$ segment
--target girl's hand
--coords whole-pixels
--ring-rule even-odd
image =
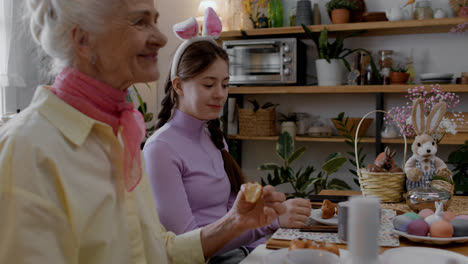
[[[309,200],[301,198],[297,198],[293,199],[289,199],[283,203],[286,207],[286,213],[278,218],[280,227],[285,228],[302,228],[310,215],[311,205]]]
[[[231,210],[234,215],[238,225],[244,230],[258,228],[269,224],[286,212],[286,206],[282,203],[285,201],[285,197],[283,193],[274,191],[274,187],[269,185],[264,187],[262,194],[255,204],[246,201],[244,196],[245,184],[243,184],[238,194],[235,202]]]

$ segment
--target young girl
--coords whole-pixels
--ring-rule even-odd
[[[232,205],[241,185],[244,181],[241,170],[226,148],[218,117],[227,99],[229,75],[228,66],[228,57],[225,51],[212,40],[200,38],[186,46],[184,52],[176,51],[181,54],[180,59],[173,62],[177,67],[173,66],[165,87],[165,97],[162,102],[162,108],[158,116],[157,132],[149,138],[143,150],[157,208],[163,225],[169,230],[179,234],[204,226],[223,217]],[[243,246],[249,245],[275,231],[279,226],[290,227],[299,227],[303,225],[310,213],[310,201],[303,199],[294,199],[284,202],[288,209],[286,216],[268,226],[246,232],[226,245],[218,254],[233,250],[244,257],[248,253]]]

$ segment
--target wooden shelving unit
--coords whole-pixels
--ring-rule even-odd
[[[325,26],[330,33],[338,32],[349,33],[357,31],[366,30],[366,33],[359,35],[359,37],[366,36],[375,36],[398,35],[413,34],[436,33],[448,33],[450,29],[457,25],[468,21],[468,18],[464,17],[457,17],[453,18],[436,19],[424,20],[387,21],[375,22],[367,22],[340,24],[312,25],[307,27],[313,32],[320,32]],[[304,34],[302,27],[298,26],[293,27],[270,28],[260,29],[245,30],[245,36],[244,36],[240,30],[222,32],[220,36],[220,40],[238,39],[244,37],[253,37],[284,36],[299,36]]]
[[[295,140],[299,142],[321,142],[340,143],[345,142],[345,138],[339,136],[325,137],[314,137],[300,136],[296,136]],[[443,145],[457,145],[464,144],[465,141],[468,140],[468,133],[461,133],[456,135],[446,135],[440,144]],[[230,135],[227,139],[244,140],[256,140],[277,141],[279,136],[266,136],[262,137],[248,136],[234,135]],[[404,140],[401,138],[384,138],[380,141],[383,143],[390,144],[403,144]],[[364,137],[360,139],[362,143],[375,143],[376,139],[373,137]],[[407,139],[407,143],[410,144],[413,142],[413,139]]]
[[[339,24],[315,25],[307,27],[313,32],[320,32],[326,27],[331,38],[341,35],[364,30],[365,33],[360,34],[356,37],[371,36],[380,36],[437,33],[445,33],[450,36],[449,30],[460,24],[468,22],[468,17],[457,17],[453,18],[422,20],[418,20],[370,22]],[[229,87],[229,92],[231,95],[238,96],[253,94],[336,94],[340,93],[345,94],[375,94],[381,97],[376,101],[383,100],[383,96],[378,94],[400,94],[407,93],[409,89],[420,85],[416,85],[374,85],[352,86],[348,85],[336,86],[237,86]],[[257,29],[242,31],[239,30],[222,32],[219,41],[235,39],[254,38],[283,37],[290,37],[307,38],[302,27],[298,26],[292,27]],[[302,142],[320,142],[341,143],[345,142],[345,138],[339,136],[325,137],[319,137],[296,136],[295,140]],[[456,135],[446,135],[440,144],[444,145],[462,145],[468,138],[468,133],[460,133]],[[360,142],[367,143],[376,143],[381,147],[381,143],[388,144],[404,144],[403,138],[382,138],[378,143],[375,137],[363,137]],[[442,84],[441,87],[444,92],[468,93],[468,85],[454,84]],[[264,140],[273,142],[278,140],[278,136],[264,137],[256,137],[248,136],[232,135],[227,138],[238,140]],[[410,144],[414,141],[408,138],[407,143]],[[426,84],[424,86],[428,88],[431,86]]]
[[[315,142],[341,142],[339,143],[345,142],[345,138],[343,137],[338,136],[326,137],[316,137],[300,136],[296,136],[295,139],[296,141]],[[260,137],[251,136],[231,135],[227,137],[229,138],[227,139],[245,140],[259,140],[276,141],[278,140],[278,136],[264,136]],[[360,142],[367,143],[375,143],[375,138],[371,137],[363,137]]]
[[[229,93],[232,94],[305,94],[328,93],[375,93],[379,92],[384,93],[407,93],[409,88],[413,88],[418,85],[371,85],[353,86],[349,85],[337,86],[249,86],[229,87]],[[448,84],[446,85],[440,85],[443,91],[448,92],[468,92],[468,85],[454,84]],[[428,87],[430,86],[426,85],[424,86]]]

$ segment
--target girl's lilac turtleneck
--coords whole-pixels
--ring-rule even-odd
[[[221,153],[212,142],[206,126],[206,121],[199,120],[176,109],[172,119],[151,136],[145,146],[143,151],[156,205],[161,222],[168,230],[178,234],[184,233],[211,223],[224,216],[234,203],[237,194],[230,191],[230,183],[225,171]],[[253,245],[263,242],[257,240],[275,231],[278,227],[277,220],[269,226],[262,228],[248,231],[232,241],[223,248],[220,253],[245,245],[249,245],[256,241]]]

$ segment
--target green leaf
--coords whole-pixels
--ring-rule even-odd
[[[317,48],[318,51],[319,47],[319,38],[316,33],[311,32],[304,24],[301,24],[301,25],[304,30],[304,31],[309,38],[312,39],[315,44]]]
[[[338,152],[337,152],[330,154],[326,159],[326,161],[328,161],[338,156],[340,156],[340,153]]]
[[[283,160],[287,162],[288,159],[291,155],[294,150],[294,141],[290,134],[287,132],[283,132],[279,137],[279,139],[276,145],[276,149],[277,153]]]
[[[150,122],[153,118],[153,113],[149,113],[149,112],[145,114],[144,115],[144,121],[146,122]],[[146,106],[146,103],[145,104]]]
[[[330,59],[328,45],[328,31],[325,26],[324,28],[321,32],[319,38],[319,47],[318,45],[319,51],[319,58],[322,59],[326,59],[330,64]]]
[[[305,151],[306,151],[306,147],[301,147],[301,148],[297,150],[290,156],[288,160],[288,164],[290,164],[294,162],[296,160],[301,156],[302,156]]]
[[[344,112],[340,112],[342,113],[339,113],[337,117],[333,119],[338,121],[341,122],[342,122],[344,116]]]
[[[279,167],[281,166],[275,163],[266,163],[261,165],[258,168],[258,170],[263,170],[261,171],[268,170],[273,170],[281,168]]]
[[[338,186],[342,188],[344,190],[348,190],[352,188],[344,181],[340,179],[334,178],[329,181],[329,186]]]
[[[137,96],[139,103],[139,109],[141,109],[140,111],[143,115],[145,114],[147,110],[146,105],[142,99],[142,98],[138,90],[135,85],[132,85],[133,88]]]
[[[358,179],[353,179],[354,183],[358,186],[360,186],[360,183]]]
[[[342,166],[346,163],[347,159],[347,158],[340,156],[331,159],[324,164],[323,163],[322,170],[328,174],[331,174],[335,172]]]

